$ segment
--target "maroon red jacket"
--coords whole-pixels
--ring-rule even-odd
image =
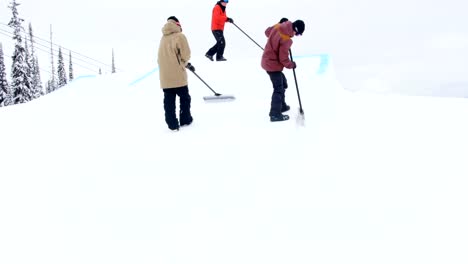
[[[294,32],[292,22],[288,21],[283,23],[275,25],[266,29],[265,33],[268,38],[262,57],[261,67],[265,70],[271,72],[278,71],[282,71],[285,67],[289,69],[293,68],[294,66],[293,62],[289,58],[289,50],[293,43],[291,38],[294,36]]]

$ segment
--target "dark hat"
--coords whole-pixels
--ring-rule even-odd
[[[301,20],[296,20],[296,21],[292,23],[293,27],[293,29],[298,35],[302,35],[305,29],[305,25],[303,21]]]
[[[170,17],[166,19],[168,20],[173,20],[177,22],[179,22],[179,20],[174,16],[170,16]]]

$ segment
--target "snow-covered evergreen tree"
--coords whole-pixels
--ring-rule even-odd
[[[32,80],[31,81],[33,92],[33,98],[37,98],[43,95],[44,94],[41,80],[40,75],[40,70],[37,56],[36,55],[34,42],[34,37],[31,23],[29,23],[29,30],[30,52],[30,58],[29,63],[31,67],[31,76]]]
[[[112,49],[112,73],[115,73],[116,71],[115,64],[114,53],[114,49]]]
[[[40,96],[44,95],[45,93],[42,83],[40,73],[39,62],[37,57],[36,56],[35,63],[37,72],[35,74],[35,83],[36,81],[38,91]]]
[[[54,60],[53,44],[52,39],[52,25],[50,25],[50,40],[51,48],[50,46],[51,52],[50,51],[51,57],[51,78],[47,86],[47,93],[49,93],[55,90],[56,90],[57,84],[55,73]]]
[[[51,84],[51,80],[48,80],[46,84],[46,93],[50,93],[52,91]]]
[[[69,79],[71,82],[74,78],[73,71],[72,56],[71,51],[69,51]]]
[[[58,76],[58,87],[62,87],[66,85],[67,83],[67,77],[65,69],[65,65],[61,49],[61,47],[59,47],[58,60],[58,70],[57,68]]]
[[[0,45],[0,107],[9,105],[10,103],[10,91],[7,80],[6,74],[6,70],[4,61],[3,48],[1,42]]]
[[[13,39],[15,42],[15,49],[14,53],[12,57],[12,69],[11,73],[12,81],[11,80],[12,98],[13,104],[22,103],[26,102],[30,100],[30,83],[28,77],[27,69],[27,65],[25,60],[26,54],[25,49],[23,46],[21,34],[22,28],[22,23],[23,19],[19,18],[18,13],[17,7],[19,5],[16,0],[12,0],[12,1],[9,7],[12,11],[12,17],[8,25],[13,28],[14,32],[13,35]]]
[[[28,44],[27,38],[25,35],[25,44],[24,42],[25,48],[24,46],[25,54],[25,71],[27,75],[27,79],[28,85],[30,89],[27,91],[27,95],[25,97],[29,99],[27,101],[34,99],[34,89],[32,81],[32,69],[30,52]]]

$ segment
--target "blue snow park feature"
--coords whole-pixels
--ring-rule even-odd
[[[142,81],[153,74],[157,72],[160,69],[157,67],[155,68],[149,72],[140,77],[129,84],[129,86],[132,86]]]
[[[327,54],[315,54],[311,55],[306,55],[298,56],[294,56],[292,57],[296,59],[299,58],[311,58],[318,57],[320,58],[320,62],[318,70],[316,72],[317,76],[318,75],[324,74],[327,70],[329,65],[329,55]]]
[[[317,74],[322,75],[320,74],[324,74],[327,71],[329,63],[329,55],[327,54],[321,54],[320,57],[320,65],[318,71],[317,69]]]
[[[73,81],[76,81],[81,79],[92,78],[96,78],[96,75],[81,75],[83,76],[79,76],[73,79]]]

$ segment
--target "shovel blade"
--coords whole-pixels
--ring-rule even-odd
[[[235,100],[235,96],[231,95],[214,95],[212,96],[204,96],[203,99],[207,102],[218,102],[231,101]]]

